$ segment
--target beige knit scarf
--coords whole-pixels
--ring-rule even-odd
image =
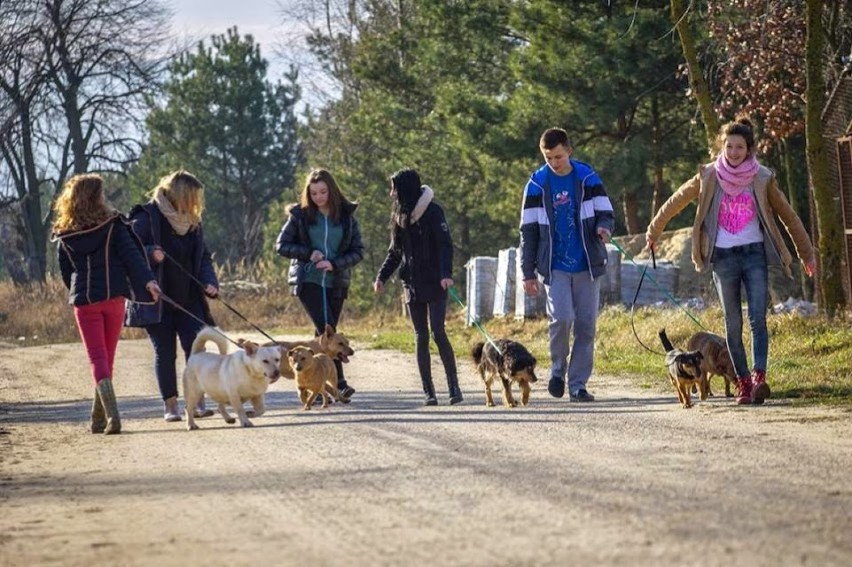
[[[187,213],[181,213],[176,210],[165,194],[162,189],[158,189],[152,198],[152,202],[155,203],[160,211],[168,221],[176,234],[183,236],[194,227],[193,216]]]

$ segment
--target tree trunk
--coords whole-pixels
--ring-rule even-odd
[[[671,19],[677,30],[688,69],[691,87],[703,119],[708,146],[708,151],[712,157],[714,151],[715,139],[719,129],[719,121],[713,106],[708,86],[699,63],[695,46],[695,40],[688,24],[688,15],[684,9],[683,0],[671,0]]]
[[[784,182],[791,207],[798,216],[803,219],[801,201],[794,180],[791,151],[789,140],[783,139],[779,144],[784,175]],[[802,269],[800,272],[800,286],[804,300],[813,301],[813,287],[810,280]]]
[[[806,149],[808,167],[815,204],[819,236],[818,246],[820,263],[817,274],[823,306],[828,316],[833,317],[837,310],[845,306],[842,278],[843,235],[839,207],[832,193],[827,152],[823,136],[821,115],[825,105],[825,83],[823,79],[824,33],[821,17],[824,2],[820,0],[806,0],[806,17],[807,27],[805,60],[807,81],[806,94]]]
[[[634,234],[645,233],[640,223],[638,214],[639,206],[638,200],[634,191],[625,191],[622,197],[623,201],[623,210],[627,233],[632,235]]]

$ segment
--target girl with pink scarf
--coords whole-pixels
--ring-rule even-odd
[[[646,231],[646,242],[652,250],[668,221],[694,200],[698,201],[692,236],[692,258],[698,272],[710,267],[725,319],[726,341],[737,376],[737,404],[760,404],[772,394],[766,379],[769,340],[766,321],[769,298],[768,265],[779,264],[791,278],[790,267],[792,258],[776,221],[778,216],[790,235],[806,274],[812,277],[815,271],[814,249],[802,223],[779,188],[773,172],[759,163],[755,156],[755,137],[751,121],[744,116],[722,127],[719,138],[722,148],[715,161],[701,168],[698,174],[681,186],[658,211]],[[742,292],[745,288],[752,349],[752,363],[750,371],[743,341]]]

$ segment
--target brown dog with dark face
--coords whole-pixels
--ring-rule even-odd
[[[670,380],[677,393],[680,402],[684,409],[692,408],[691,391],[693,386],[697,386],[702,393],[702,399],[706,399],[706,393],[705,384],[702,380],[701,364],[703,356],[698,350],[683,351],[674,347],[665,333],[665,329],[661,329],[658,334],[666,352],[666,364]]]
[[[707,395],[713,395],[710,385],[710,379],[714,374],[723,377],[725,384],[725,397],[732,397],[731,385],[736,384],[737,376],[724,338],[715,334],[703,331],[697,333],[691,337],[687,345],[688,350],[696,350],[702,353],[703,357],[701,366],[702,374],[702,380],[706,383]]]
[[[506,408],[512,408],[517,406],[518,402],[513,398],[511,390],[511,382],[517,382],[521,389],[521,404],[525,407],[528,403],[531,390],[530,383],[538,381],[535,372],[536,360],[522,344],[505,338],[491,343],[477,343],[472,350],[472,357],[479,371],[485,386],[486,406],[491,407],[495,406],[492,396],[491,386],[494,379],[499,376],[502,385],[503,403]]]

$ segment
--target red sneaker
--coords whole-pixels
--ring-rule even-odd
[[[737,392],[736,403],[740,405],[747,405],[752,404],[752,382],[750,376],[742,376],[738,378],[736,386]]]
[[[764,370],[754,369],[751,374],[752,389],[751,392],[751,400],[753,404],[762,404],[766,398],[769,398],[771,393],[769,385],[766,382],[766,374]]]

